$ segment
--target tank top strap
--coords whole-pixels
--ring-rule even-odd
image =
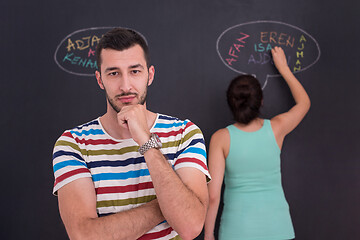
[[[263,127],[266,127],[264,128],[269,129],[270,128],[271,130],[271,124],[269,119],[264,119]]]
[[[267,132],[271,134],[272,135],[274,135],[271,124],[271,121],[268,119],[264,119],[263,129]]]
[[[263,126],[265,131],[266,131],[267,136],[269,137],[274,147],[275,148],[279,150],[281,153],[281,150],[278,145],[276,141],[275,135],[272,128],[271,124],[271,120],[269,119],[264,119],[264,126]]]
[[[228,129],[230,136],[233,135],[234,132],[238,130],[233,124],[232,125],[228,125],[226,128]]]

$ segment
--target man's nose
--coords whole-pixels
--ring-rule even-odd
[[[131,82],[129,76],[126,74],[125,73],[122,77],[122,78],[120,82],[120,90],[123,92],[128,92],[132,89],[131,84]]]

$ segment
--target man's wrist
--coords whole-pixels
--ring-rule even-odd
[[[150,140],[151,136],[151,133],[146,134],[148,135],[144,135],[144,137],[140,139],[138,143],[140,147],[141,146],[143,145]]]
[[[162,144],[159,138],[156,134],[151,134],[150,139],[139,147],[139,150],[138,150],[141,155],[144,155],[146,151],[153,148],[158,149],[160,149],[162,146]]]

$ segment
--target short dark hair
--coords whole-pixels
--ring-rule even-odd
[[[143,49],[147,67],[149,67],[150,61],[148,46],[144,38],[140,34],[135,31],[131,29],[123,28],[114,28],[103,35],[98,44],[96,48],[97,65],[100,72],[101,60],[101,53],[102,49],[107,49],[107,48],[116,50],[121,51],[129,48],[137,44]]]
[[[260,112],[260,108],[262,104],[263,96],[262,90],[259,82],[256,78],[251,75],[240,75],[233,79],[230,84],[227,91],[227,101],[230,108],[233,114],[234,119],[238,122],[243,124],[247,124],[259,116]]]

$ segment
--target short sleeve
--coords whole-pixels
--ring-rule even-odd
[[[53,154],[53,168],[55,180],[54,185],[53,194],[57,196],[57,192],[60,188],[69,183],[80,178],[90,177],[91,179],[91,174],[84,159],[79,146],[70,131],[65,131],[60,137],[57,141],[54,147]]]
[[[208,182],[211,178],[207,167],[206,158],[207,160],[206,148],[204,138],[200,128],[193,123],[185,119],[185,125],[184,129],[178,150],[175,156],[174,167],[175,171],[183,167],[191,167],[196,168],[205,174]]]

